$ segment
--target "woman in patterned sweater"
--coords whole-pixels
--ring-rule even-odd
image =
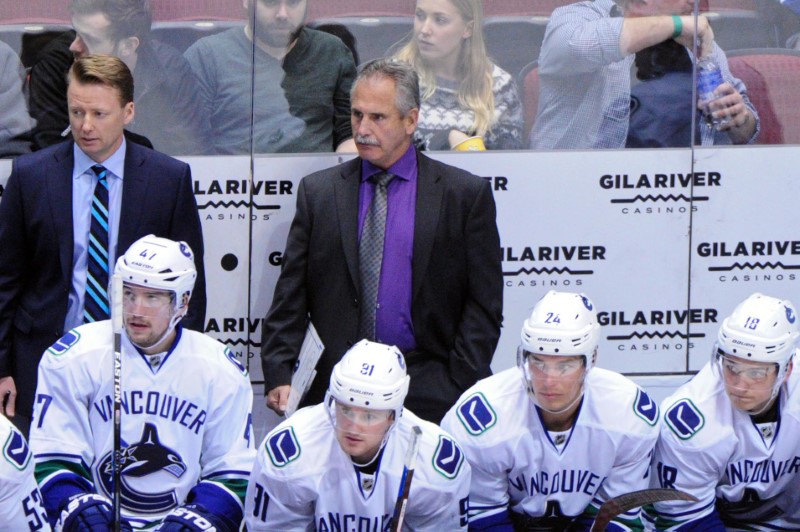
[[[412,63],[420,77],[422,96],[419,123],[415,136],[416,143],[424,149],[433,150],[449,149],[468,137],[481,136],[487,149],[517,149],[522,147],[522,110],[514,78],[488,59],[482,33],[482,6],[480,0],[417,0],[413,36],[396,54],[396,58]]]

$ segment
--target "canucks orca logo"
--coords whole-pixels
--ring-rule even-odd
[[[440,435],[438,446],[434,454],[433,461],[433,465],[435,470],[447,478],[452,479],[457,476],[463,463],[464,459],[463,453],[456,443],[449,438]]]
[[[267,451],[271,461],[277,467],[283,467],[300,457],[301,449],[292,427],[289,427],[280,431],[269,437],[265,445]]]
[[[80,338],[80,334],[74,330],[70,330],[50,347],[48,348],[48,352],[56,356],[62,355],[78,342]]]
[[[636,415],[652,426],[656,425],[659,415],[659,410],[657,405],[653,399],[646,393],[640,389],[638,389],[636,399],[634,403],[634,411]]]
[[[16,430],[12,429],[7,439],[3,448],[3,457],[17,469],[23,471],[28,464],[31,456],[27,443],[22,435]]]
[[[192,259],[192,253],[185,242],[181,241],[179,244],[179,248],[181,253],[186,257]]]
[[[471,435],[476,436],[483,433],[496,424],[497,417],[492,408],[482,393],[478,392],[465,400],[457,409],[457,416],[466,429]]]
[[[127,446],[123,444],[121,460],[121,499],[123,508],[139,513],[148,514],[163,513],[177,506],[179,501],[175,490],[158,492],[154,490],[164,482],[160,477],[165,474],[177,478],[181,477],[185,472],[187,467],[180,455],[160,442],[157,427],[151,423],[145,423],[140,441]],[[97,467],[98,476],[103,493],[110,497],[113,490],[113,451],[105,455]],[[143,488],[147,491],[141,491],[136,488]]]
[[[785,306],[785,310],[787,319],[790,323],[795,323],[796,319],[796,316],[793,309],[789,306]]]
[[[593,310],[593,306],[589,299],[584,295],[581,294],[580,296],[583,303],[587,310]]]
[[[239,361],[237,356],[230,349],[226,347],[225,350],[225,354],[227,358],[238,370],[242,375],[247,376],[248,372],[244,365]]]
[[[681,439],[685,440],[689,439],[699,432],[704,426],[704,417],[697,407],[688,399],[682,399],[669,408],[665,415],[665,420],[670,429]]]

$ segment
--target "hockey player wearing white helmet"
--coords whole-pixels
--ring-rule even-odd
[[[181,326],[197,275],[192,251],[187,244],[149,235],[138,240],[117,260],[115,272],[123,279],[122,304],[124,331],[121,337],[121,510],[123,530],[145,528],[165,531],[238,530],[243,517],[244,490],[255,453],[251,435],[252,391],[246,369],[226,347],[214,339]],[[114,523],[110,498],[113,492],[114,410],[114,345],[111,319],[78,326],[47,350],[40,365],[31,439],[37,477],[50,523],[59,531],[110,530]]]
[[[700,502],[664,502],[655,504],[657,528],[667,530],[800,530],[800,439],[800,402],[797,374],[792,372],[798,334],[797,313],[790,301],[754,293],[736,307],[721,325],[710,361],[696,376],[663,402],[664,419],[653,465],[653,480],[663,487],[680,489],[696,496]]]
[[[658,408],[654,401],[631,381],[619,374],[596,367],[600,330],[593,302],[584,294],[550,291],[537,302],[529,318],[523,322],[517,366],[480,381],[465,393],[444,418],[442,426],[460,442],[472,467],[472,484],[470,492],[470,530],[510,531],[515,530],[589,530],[600,507],[607,499],[646,487],[651,452],[657,437]],[[609,530],[627,530],[641,528],[640,511],[636,509],[620,515],[609,526]]]
[[[416,426],[422,431],[404,522],[408,530],[466,530],[470,468],[456,442],[437,426],[419,418],[402,406],[410,387],[404,357],[396,347],[363,340],[352,347],[333,368],[324,403],[301,409],[269,433],[260,447],[248,486],[245,512],[247,529],[251,531],[296,530],[389,530],[403,474],[404,462]]]
[[[172,342],[176,334],[175,327],[185,315],[197,275],[192,252],[185,242],[175,242],[150,235],[137,241],[117,262],[115,272],[123,279],[123,310],[125,331],[132,343],[148,354],[154,354],[165,350]]]

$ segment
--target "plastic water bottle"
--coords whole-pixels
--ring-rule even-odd
[[[714,90],[724,82],[719,66],[710,56],[697,61],[697,94],[698,100],[706,103],[706,107],[702,112],[705,119],[706,123],[718,129],[721,126],[727,123],[730,119],[728,118],[713,118],[709,104],[719,97],[714,94]]]

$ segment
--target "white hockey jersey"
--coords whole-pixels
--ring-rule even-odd
[[[562,530],[576,520],[591,522],[602,503],[613,497],[648,487],[648,472],[652,450],[657,439],[659,414],[657,404],[630,380],[616,373],[598,368],[592,369],[587,375],[583,400],[572,428],[553,439],[544,426],[538,411],[528,394],[521,371],[515,367],[482,380],[464,393],[457,403],[444,417],[441,425],[459,441],[472,467],[472,486],[470,492],[470,523],[496,520],[507,510],[525,516],[543,529]],[[638,509],[620,516],[615,522],[619,528],[641,527]]]
[[[34,477],[34,467],[31,453],[27,443],[23,436],[8,419],[0,414],[0,446],[2,446],[2,459],[0,459],[0,530],[17,531],[49,531],[50,529],[42,503],[41,496]]]
[[[761,429],[754,424],[751,417],[731,404],[721,379],[708,363],[696,376],[663,402],[663,422],[654,460],[653,481],[658,481],[661,487],[680,489],[697,497],[699,502],[665,502],[654,505],[658,515],[656,525],[659,530],[674,530],[688,523],[711,519],[723,522],[728,530],[800,530],[800,393],[798,389],[800,374],[796,367],[780,394],[778,421]],[[713,514],[716,507],[718,519]]]
[[[247,491],[245,515],[248,531],[296,530],[380,532],[389,530],[413,425],[421,426],[422,435],[404,521],[404,529],[417,531],[434,530],[440,532],[466,529],[470,470],[461,450],[451,437],[435,425],[419,418],[406,409],[391,431],[373,478],[362,476],[339,444],[325,406],[320,404],[300,410],[269,433],[260,447]]]
[[[245,369],[224,345],[198,332],[179,328],[179,337],[174,347],[154,369],[122,334],[122,515],[138,527],[158,522],[170,511],[183,504],[189,491],[200,482],[209,482],[221,488],[242,509],[247,478],[255,456],[255,448],[251,438],[252,389]],[[113,358],[111,321],[103,321],[74,328],[47,350],[40,364],[35,406],[31,432],[31,446],[35,456],[37,477],[46,500],[48,483],[58,481],[59,475],[76,473],[88,480],[97,492],[109,497],[112,476],[113,424]]]

